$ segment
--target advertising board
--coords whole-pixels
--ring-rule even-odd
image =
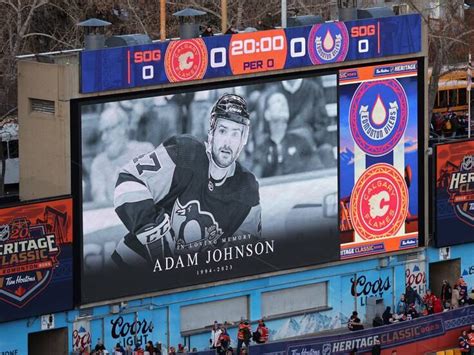
[[[415,53],[421,52],[421,17],[417,14],[343,22],[329,22],[310,26],[190,39],[160,42],[144,45],[86,51],[81,52],[81,93],[88,93],[197,80],[231,76],[296,68]]]
[[[437,247],[442,247],[464,243],[474,242],[474,140],[460,141],[441,144],[435,146],[436,172],[436,188],[435,192],[436,206],[436,215],[435,219],[436,223],[435,238]]]
[[[418,81],[417,77],[418,65],[416,61],[411,61],[343,70],[339,71],[339,133],[340,137],[339,160],[340,203],[341,259],[345,259],[418,247]]]
[[[82,146],[82,236],[82,303],[217,281],[339,260],[339,239],[337,227],[337,80],[335,73],[248,85],[110,102],[81,104]]]
[[[72,198],[64,199],[36,202],[0,209],[0,322],[66,310],[73,308],[72,239]]]

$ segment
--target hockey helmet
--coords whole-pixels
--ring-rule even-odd
[[[244,98],[238,95],[232,94],[225,94],[220,97],[213,107],[211,112],[210,127],[211,131],[215,129],[217,122],[218,118],[229,120],[243,125],[248,127],[250,124],[250,115],[247,109],[247,104]]]

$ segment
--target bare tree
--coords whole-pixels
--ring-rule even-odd
[[[429,62],[431,69],[431,74],[428,87],[428,94],[429,116],[431,118],[436,96],[438,91],[439,81],[442,76],[459,69],[459,63],[466,63],[467,59],[467,54],[473,43],[474,28],[470,26],[465,16],[463,5],[465,1],[459,0],[444,0],[437,3],[424,1],[408,0],[409,6],[421,14],[422,18],[428,29]]]

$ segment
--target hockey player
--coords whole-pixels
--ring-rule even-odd
[[[258,184],[253,174],[245,169],[236,161],[248,139],[250,122],[246,101],[238,95],[224,94],[212,108],[207,142],[203,143],[188,135],[179,135],[170,138],[151,152],[134,159],[123,168],[116,183],[114,202],[116,212],[129,232],[119,243],[111,258],[118,264],[131,266],[154,263],[156,259],[177,254],[192,253],[218,247],[234,239],[259,238],[261,226]]]

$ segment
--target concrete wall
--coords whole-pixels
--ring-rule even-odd
[[[65,79],[63,66],[52,64],[39,63],[31,61],[19,61],[18,89],[19,93],[18,102],[19,129],[20,183],[20,200],[27,200],[69,194],[71,190],[70,119],[70,108],[69,101],[62,99],[65,93],[64,86],[59,83]],[[31,99],[49,100],[54,103],[55,114],[32,111],[31,106]]]

